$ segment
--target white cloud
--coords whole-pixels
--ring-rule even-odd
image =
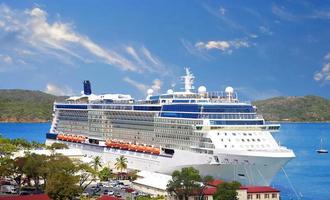
[[[160,92],[162,84],[163,84],[161,80],[157,79],[156,78],[153,82],[152,86],[151,87],[154,91],[155,92],[157,93]]]
[[[326,83],[326,82],[330,81],[330,62],[325,62],[327,63],[324,63],[321,69],[315,72],[313,78],[315,81],[320,82]],[[330,57],[330,53],[328,53],[324,56],[324,60],[326,61],[329,61]]]
[[[225,15],[227,11],[225,8],[221,7],[220,6],[219,11],[221,15]]]
[[[204,48],[208,50],[211,49],[218,49],[224,51],[225,51],[230,48],[230,46],[229,42],[225,41],[209,41],[205,43],[203,42],[199,42],[195,44],[196,47],[202,49]]]
[[[139,90],[140,92],[145,94],[147,91],[148,87],[147,85],[134,80],[128,77],[125,77],[123,80]]]
[[[324,60],[329,60],[330,62],[330,52],[329,52],[324,56]]]
[[[201,49],[196,48],[191,42],[184,39],[180,39],[181,42],[183,46],[189,54],[190,54],[203,59],[205,60],[209,60],[212,58],[208,55],[203,51],[201,51]]]
[[[324,78],[323,77],[322,73],[318,73],[320,72],[316,73],[315,73],[313,78],[314,78],[315,81],[320,81]]]
[[[295,15],[287,11],[285,7],[282,6],[278,6],[274,4],[272,7],[272,13],[282,19],[288,21],[294,21],[298,19],[299,18]]]
[[[4,63],[5,64],[12,64],[13,62],[13,61],[12,57],[11,57],[7,55],[1,55],[0,53],[0,62]]]
[[[61,85],[61,87],[51,83],[48,83],[46,86],[45,92],[53,95],[60,96],[69,96],[73,95],[73,90],[70,88],[66,86],[62,87]]]
[[[22,56],[22,52],[26,49],[31,49],[37,52],[33,55],[41,57],[46,55],[65,63],[71,63],[73,58],[86,63],[92,62],[102,62],[119,68],[123,70],[138,72],[143,72],[145,71],[161,73],[160,69],[164,69],[164,64],[157,58],[146,48],[142,46],[140,51],[135,51],[133,47],[126,47],[126,51],[130,56],[123,54],[119,48],[115,50],[105,48],[93,41],[85,35],[78,33],[75,29],[73,24],[61,22],[59,19],[52,22],[48,19],[48,13],[40,8],[36,7],[25,11],[12,9],[4,4],[0,4],[0,31],[13,35],[18,45],[15,45],[15,51],[18,55],[16,56]],[[19,46],[24,48],[20,50]]]
[[[273,32],[267,27],[263,26],[259,26],[259,31],[264,34],[269,35],[273,35]]]
[[[153,80],[152,85],[148,85],[132,79],[128,77],[125,77],[123,80],[139,90],[141,93],[146,94],[147,90],[151,88],[152,89],[153,89],[155,93],[156,93],[160,92],[161,88],[161,87],[163,83],[161,80],[157,79]]]
[[[328,10],[315,10],[307,9],[308,11],[304,13],[297,14],[287,10],[284,6],[279,6],[274,4],[272,7],[272,13],[283,20],[290,21],[295,21],[309,19],[316,19],[329,20],[330,18],[330,11]]]
[[[196,48],[201,49],[211,50],[212,49],[217,49],[223,52],[230,53],[228,54],[232,53],[233,49],[237,49],[245,47],[246,48],[250,47],[250,45],[246,40],[242,40],[238,39],[237,40],[225,41],[215,41],[201,42],[197,42],[195,45]]]

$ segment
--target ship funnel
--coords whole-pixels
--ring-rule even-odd
[[[92,91],[91,90],[91,85],[89,80],[84,80],[83,84],[84,86],[84,94],[87,95],[91,95]]]

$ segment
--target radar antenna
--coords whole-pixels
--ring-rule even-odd
[[[186,75],[184,76],[182,76],[182,80],[184,81],[185,89],[184,87],[185,91],[185,92],[190,93],[193,88],[194,90],[193,82],[194,84],[194,78],[195,78],[193,74],[190,71],[188,67],[186,69],[185,67]]]

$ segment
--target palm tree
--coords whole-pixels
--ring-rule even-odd
[[[127,157],[126,159],[123,155],[117,158],[116,159],[115,167],[118,171],[119,169],[122,175],[122,171],[126,169],[127,169]]]
[[[95,156],[92,162],[92,165],[95,172],[98,172],[98,167],[102,167],[101,162],[101,157],[100,156],[96,156],[96,158]]]

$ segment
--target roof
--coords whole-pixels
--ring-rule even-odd
[[[30,195],[25,195],[21,196],[17,195],[4,196],[0,196],[0,200],[51,200],[48,196],[47,194],[34,194]]]
[[[244,189],[247,190],[247,193],[261,193],[274,192],[278,192],[280,191],[276,189],[269,186],[241,186],[240,189]]]
[[[216,180],[218,179],[208,182],[208,185],[216,187],[220,184],[224,183],[224,181],[222,180]]]
[[[216,188],[214,187],[206,187],[203,191],[203,195],[212,195],[216,192]]]
[[[111,196],[104,195],[100,197],[96,200],[121,200],[123,199]]]
[[[172,179],[172,177],[168,175],[153,172],[145,171],[141,171],[137,173],[137,176],[141,178],[136,179],[138,180],[133,181],[133,183],[142,185],[155,188],[162,190],[166,190],[168,182]]]

